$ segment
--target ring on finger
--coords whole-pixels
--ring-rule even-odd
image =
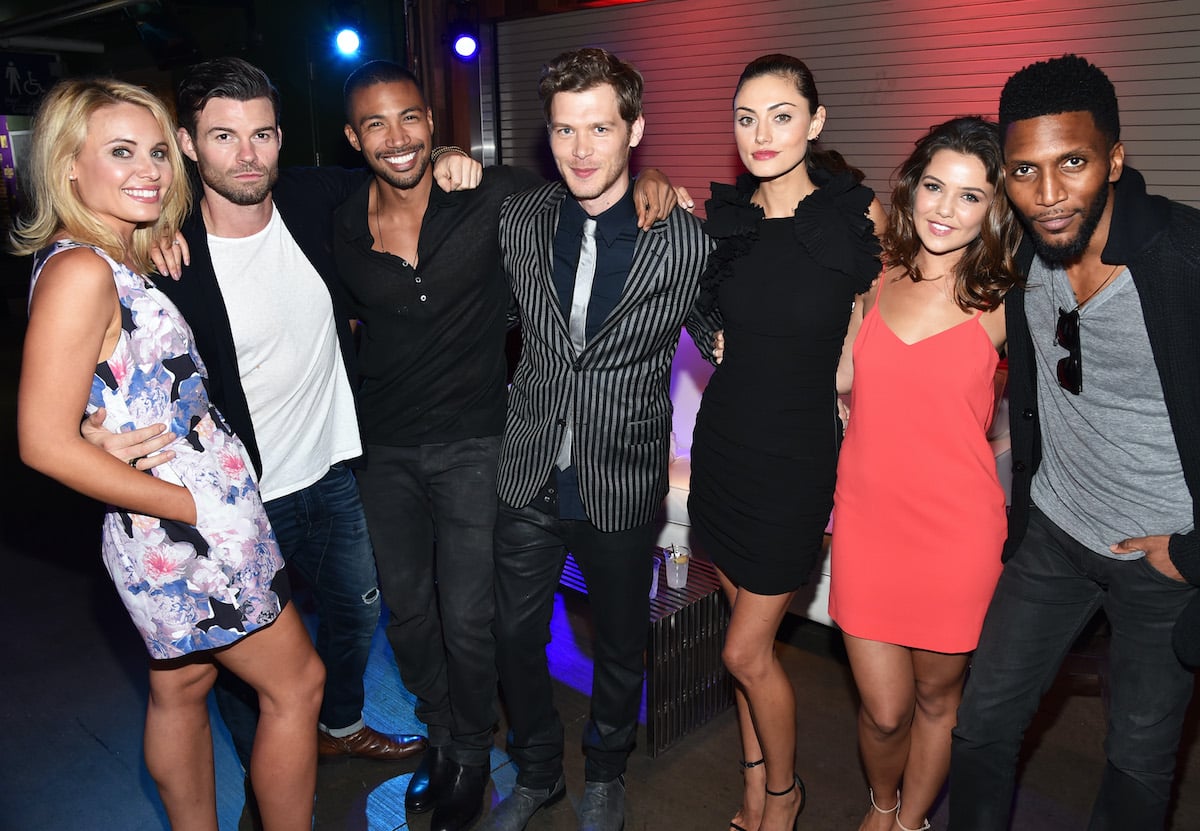
[[[137,469],[137,464],[143,459],[147,457],[143,456],[138,456],[128,460],[127,464],[128,463],[131,468]]]

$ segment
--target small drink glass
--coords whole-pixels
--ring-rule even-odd
[[[685,546],[673,544],[665,552],[665,562],[667,585],[673,589],[681,589],[686,587],[687,579],[688,565],[690,558],[690,549]]]

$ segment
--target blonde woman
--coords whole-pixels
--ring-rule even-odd
[[[30,210],[11,234],[15,253],[35,255],[18,403],[18,442],[24,463],[82,493],[107,503],[102,548],[105,565],[150,654],[149,702],[145,730],[145,756],[173,829],[217,831],[212,742],[206,700],[220,663],[245,679],[259,694],[262,715],[252,758],[253,782],[268,784],[256,794],[267,831],[310,828],[316,769],[316,728],[324,671],[289,597],[283,564],[240,443],[208,401],[207,380],[187,325],[149,277],[150,251],[157,240],[172,236],[188,208],[189,190],[170,117],[162,102],[139,87],[113,80],[64,80],[49,92],[35,119],[29,180]],[[106,428],[120,431],[162,423],[175,436],[169,461],[151,467],[141,456],[122,461],[81,438],[80,419],[104,407]]]

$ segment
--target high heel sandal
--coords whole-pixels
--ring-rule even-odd
[[[744,775],[745,770],[762,765],[765,761],[765,757],[753,762],[747,762],[743,760],[738,760],[738,765],[742,770]],[[729,826],[732,831],[748,831],[745,828],[730,820]]]
[[[923,820],[922,825],[915,829],[911,829],[901,823],[898,812],[895,818],[895,824],[903,831],[930,831],[931,827],[929,820],[927,818]]]
[[[874,811],[883,814],[889,814],[896,813],[898,817],[898,812],[901,802],[899,789],[897,792],[897,800],[895,805],[890,809],[883,809],[878,806],[874,798],[873,789],[869,788],[869,794],[871,806]]]
[[[790,794],[798,788],[800,795],[800,803],[795,815],[793,822],[793,830],[798,824],[800,815],[806,806],[806,791],[804,783],[798,774],[794,774],[794,779],[792,784],[789,788],[779,791],[765,790],[768,796],[780,797]]]

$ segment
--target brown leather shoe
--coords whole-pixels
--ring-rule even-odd
[[[318,731],[318,749],[320,757],[346,756],[385,761],[399,761],[409,759],[423,752],[428,742],[424,737],[413,735],[399,735],[394,737],[380,733],[369,726],[364,725],[360,730],[348,736],[342,737],[335,737],[323,731]]]

